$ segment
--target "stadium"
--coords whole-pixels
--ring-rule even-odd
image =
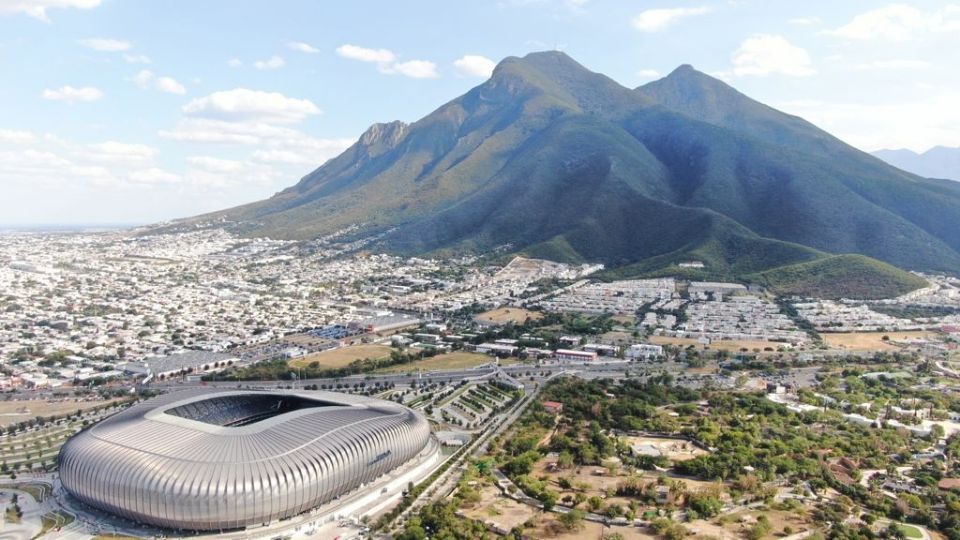
[[[204,391],[173,392],[138,404],[73,436],[62,448],[59,459],[60,478],[64,488],[78,501],[127,519],[164,528],[198,531],[228,530],[260,525],[304,513],[374,480],[416,457],[430,441],[430,425],[422,415],[393,402],[329,392],[261,391]]]

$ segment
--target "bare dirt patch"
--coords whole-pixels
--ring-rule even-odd
[[[681,461],[693,459],[698,456],[707,454],[709,453],[698,447],[687,441],[667,438],[639,436],[623,436],[622,438],[632,447],[640,445],[650,447],[659,451],[661,455],[673,461]]]
[[[346,366],[356,360],[368,358],[375,359],[387,358],[390,354],[391,348],[383,345],[355,345],[311,354],[304,357],[292,360],[288,363],[292,367],[305,367],[313,362],[318,362],[322,367],[333,368],[338,368]]]
[[[822,333],[821,335],[828,345],[833,348],[852,350],[883,351],[895,350],[899,348],[896,342],[901,341],[908,341],[918,339],[933,339],[937,335],[930,331],[906,331],[902,332],[861,332],[839,333]],[[889,340],[883,340],[884,336],[888,336]]]
[[[526,534],[533,538],[549,538],[557,540],[578,540],[600,538],[603,534],[618,533],[626,540],[653,540],[657,537],[649,533],[646,529],[629,526],[605,526],[599,523],[584,521],[580,529],[573,531],[566,530],[558,521],[555,514],[543,514],[537,521],[535,527],[525,530]]]
[[[14,400],[0,401],[0,425],[8,425],[41,416],[56,416],[74,413],[78,410],[86,410],[119,400],[86,400],[65,399],[61,400]]]
[[[403,373],[419,370],[425,371],[467,369],[496,361],[493,357],[482,354],[462,351],[450,352],[410,363],[384,368],[376,371],[381,372]],[[507,358],[500,361],[501,365],[517,364],[517,358]]]
[[[461,511],[467,516],[485,523],[494,523],[498,528],[509,530],[524,523],[537,514],[538,510],[524,504],[502,496],[498,488],[491,486],[486,486],[480,490],[480,501]]]
[[[484,312],[477,315],[475,319],[480,322],[494,324],[505,324],[511,322],[517,324],[521,324],[529,318],[531,320],[538,320],[544,318],[542,313],[514,307],[504,307]]]
[[[733,352],[738,352],[745,348],[749,351],[753,351],[758,348],[761,352],[768,348],[777,351],[779,347],[786,345],[780,342],[748,340],[717,340],[710,343],[708,348],[714,350],[725,350]],[[651,336],[649,339],[651,343],[662,345],[672,345],[682,347],[686,347],[691,344],[696,348],[701,349],[702,345],[695,338],[684,338],[664,336]]]

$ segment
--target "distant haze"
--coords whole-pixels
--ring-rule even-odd
[[[879,150],[872,154],[888,163],[904,170],[924,177],[950,179],[960,181],[960,148],[951,148],[938,146],[922,153],[918,153],[908,149],[890,150]]]

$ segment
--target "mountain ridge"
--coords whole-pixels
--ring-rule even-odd
[[[918,153],[908,149],[884,149],[872,152],[872,155],[891,165],[918,175],[933,178],[941,178],[960,182],[960,147],[935,146],[923,152]]]
[[[503,59],[489,79],[415,122],[374,124],[354,145],[270,199],[195,218],[184,223],[227,220],[238,233],[304,240],[361,223],[364,231],[383,235],[376,248],[403,254],[485,252],[507,245],[514,251],[567,260],[590,260],[643,274],[654,273],[689,258],[707,259],[712,276],[734,278],[839,254],[858,253],[909,269],[955,273],[960,261],[960,184],[921,178],[892,167],[849,146],[801,118],[779,112],[684,64],[663,79],[632,90],[587,69],[563,53],[549,52]]]

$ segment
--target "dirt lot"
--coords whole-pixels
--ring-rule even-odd
[[[588,497],[596,495],[604,499],[605,504],[618,504],[624,507],[628,506],[631,499],[623,497],[606,498],[606,491],[611,488],[615,489],[618,483],[629,477],[622,470],[611,476],[602,466],[585,466],[564,470],[554,469],[550,471],[550,464],[556,462],[557,456],[548,456],[535,463],[531,476],[538,478],[546,477],[554,490],[558,491],[561,500],[567,494],[573,495],[573,491],[560,488],[558,480],[562,477],[571,477],[574,486],[580,483],[590,486],[582,492]],[[695,491],[715,486],[715,483],[683,478],[688,490]],[[639,475],[645,482],[657,481],[658,473],[652,472],[645,472]],[[651,508],[641,506],[638,515]]]
[[[308,355],[302,358],[292,360],[288,363],[292,367],[304,367],[315,361],[319,362],[321,366],[329,368],[336,368],[343,367],[358,359],[370,358],[375,359],[389,357],[391,348],[383,345],[354,345]]]
[[[689,460],[701,455],[706,455],[708,452],[686,441],[665,438],[632,436],[621,437],[631,446],[640,445],[650,445],[656,447],[664,457],[673,461],[680,461]]]
[[[398,372],[403,373],[420,369],[425,371],[436,370],[448,370],[469,368],[493,362],[495,359],[487,355],[469,352],[459,351],[440,355],[411,363],[388,367],[376,371],[379,372]],[[501,365],[515,364],[518,360],[515,358],[501,359]]]
[[[739,352],[743,347],[751,351],[758,349],[763,350],[768,347],[775,351],[781,346],[785,345],[784,343],[764,341],[747,341],[725,340],[721,340],[710,343],[709,348],[713,350],[727,350],[733,352]],[[701,347],[696,339],[688,338],[681,338],[662,336],[651,336],[649,342],[660,345],[673,345],[683,347],[693,345],[697,348]]]
[[[626,540],[653,540],[658,537],[651,534],[647,529],[628,526],[611,526],[605,527],[599,523],[584,521],[583,527],[576,531],[566,531],[557,520],[555,514],[541,515],[535,528],[525,530],[526,534],[533,538],[549,538],[557,540],[576,540],[600,538],[603,534],[619,533]]]
[[[110,402],[105,400],[85,401],[76,401],[72,399],[57,401],[38,400],[8,401],[0,401],[0,425],[8,425],[40,416],[52,416],[72,413],[78,410],[85,410]]]
[[[527,319],[536,320],[542,319],[544,314],[515,307],[504,307],[478,314],[475,318],[478,321],[483,323],[502,324],[510,322],[521,324]]]
[[[502,496],[498,488],[488,485],[480,490],[481,500],[471,507],[463,509],[464,514],[471,518],[487,523],[492,522],[498,526],[508,530],[522,524],[535,515],[538,511],[524,504]]]
[[[732,514],[724,517],[724,519],[698,520],[685,524],[697,537],[711,537],[723,540],[742,540],[746,535],[748,530],[756,521],[761,514],[765,515],[771,523],[773,537],[782,536],[784,527],[788,526],[792,529],[794,534],[809,530],[811,526],[807,516],[789,512],[769,509],[761,511],[749,511]]]
[[[863,332],[841,333],[822,333],[821,335],[828,345],[834,348],[853,350],[869,350],[884,351],[895,350],[899,348],[893,342],[900,340],[931,338],[936,336],[935,332],[923,331],[908,331],[904,332]],[[882,336],[888,336],[890,341],[884,341]]]

